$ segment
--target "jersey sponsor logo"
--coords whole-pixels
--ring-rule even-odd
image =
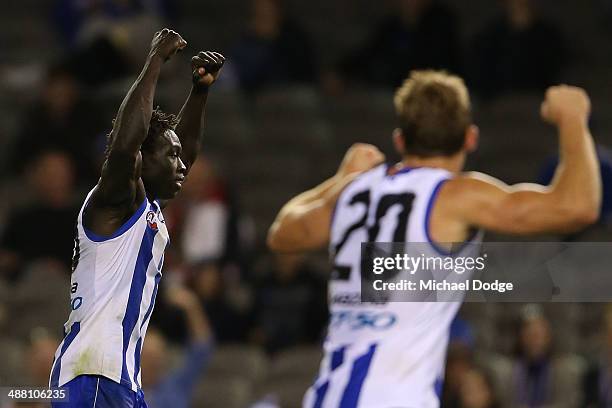
[[[155,212],[153,211],[149,211],[146,216],[146,219],[148,226],[154,230],[158,230],[158,227],[155,216]]]
[[[345,328],[349,330],[360,330],[364,329],[383,330],[389,329],[396,323],[397,319],[396,314],[389,312],[379,312],[363,311],[359,312],[347,311],[338,311],[332,313],[330,327],[336,329]]]
[[[352,305],[362,306],[361,293],[359,292],[346,292],[344,293],[336,293],[332,295],[330,300],[330,304]],[[382,299],[375,302],[368,302],[368,306],[383,306],[388,303],[388,299]]]
[[[341,304],[352,305],[361,303],[361,293],[337,293],[332,296],[330,302],[332,304]]]

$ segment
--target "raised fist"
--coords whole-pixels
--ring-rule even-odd
[[[225,61],[225,57],[219,53],[211,51],[202,51],[192,58],[192,70],[193,84],[199,87],[207,88],[215,82],[219,75]]]
[[[160,57],[163,61],[167,61],[169,59],[175,54],[183,49],[187,44],[185,40],[176,32],[169,29],[165,28],[160,31],[156,32],[152,40],[150,54],[151,56],[155,55]]]
[[[590,100],[587,94],[583,89],[576,87],[564,85],[550,87],[546,92],[545,99],[541,106],[541,115],[544,120],[552,124],[557,125],[561,124],[563,120],[572,119],[586,122],[590,113]]]
[[[364,172],[383,162],[385,158],[384,154],[376,147],[370,144],[356,143],[351,146],[345,155],[337,173],[342,176],[346,176],[351,174]]]

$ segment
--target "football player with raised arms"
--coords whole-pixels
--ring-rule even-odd
[[[140,356],[161,276],[164,254],[169,238],[162,213],[164,205],[177,194],[199,151],[204,111],[210,86],[215,82],[225,61],[223,55],[213,52],[200,52],[191,59],[192,88],[184,105],[177,116],[153,108],[156,87],[163,64],[187,45],[182,37],[172,30],[164,29],[155,33],[144,67],[121,104],[108,139],[106,156],[97,185],[89,192],[78,215],[70,293],[71,313],[64,327],[65,336],[56,352],[50,376],[50,387],[68,388],[68,403],[57,403],[57,407],[146,407],[141,387]]]
[[[385,164],[383,154],[373,145],[356,144],[348,150],[336,174],[320,185],[293,198],[280,211],[268,234],[268,246],[278,252],[306,251],[328,246],[333,264],[329,284],[330,321],[318,378],[304,396],[303,407],[434,408],[439,406],[450,325],[461,302],[361,302],[361,242],[394,242],[423,243],[412,256],[421,256],[421,249],[437,256],[472,256],[484,230],[520,235],[576,231],[598,219],[601,197],[601,180],[593,142],[587,123],[590,110],[590,99],[582,89],[568,86],[556,86],[548,89],[541,107],[541,117],[558,128],[560,159],[555,178],[550,185],[522,184],[509,186],[485,174],[462,172],[466,155],[477,147],[478,129],[472,122],[468,91],[460,78],[440,71],[415,71],[395,93],[395,107],[400,127],[394,131],[393,142],[402,160],[394,166]],[[444,243],[474,243],[459,250]]]

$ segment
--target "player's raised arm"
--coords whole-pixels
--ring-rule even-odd
[[[185,47],[186,43],[178,33],[165,28],[154,35],[148,57],[140,74],[128,92],[120,107],[110,136],[107,157],[102,170],[101,180],[98,184],[98,189],[93,198],[97,206],[121,206],[133,204],[136,197],[138,176],[137,163],[141,146],[147,136],[153,108],[153,101],[161,66],[166,60]]]
[[[598,161],[593,142],[587,123],[590,110],[590,101],[587,95],[582,89],[566,86],[559,86],[548,89],[541,111],[544,120],[556,126],[559,130],[560,152],[560,161],[554,178],[550,186],[542,186],[534,184],[521,184],[514,186],[508,186],[493,178],[476,174],[468,174],[457,178],[447,183],[440,191],[440,196],[447,196],[445,202],[453,204],[442,207],[440,211],[452,214],[452,219],[459,219],[469,226],[474,226],[504,233],[519,234],[528,234],[570,232],[580,229],[596,221],[599,214],[601,199],[601,182]]]
[[[222,67],[225,61],[225,57],[217,52],[208,51],[204,52],[200,52],[192,58],[191,66],[192,70],[193,85],[188,97],[179,114],[179,122],[177,126],[176,131],[182,146],[181,159],[186,167],[188,172],[192,164],[195,160],[200,147],[204,113],[210,86],[215,82],[219,75]]]
[[[296,196],[283,206],[269,230],[267,240],[269,248],[274,251],[290,252],[317,249],[329,242],[329,231],[334,205],[345,186],[361,173],[370,169],[384,161],[384,155],[374,146],[366,144],[357,143],[348,150],[338,170],[334,176],[317,186]]]

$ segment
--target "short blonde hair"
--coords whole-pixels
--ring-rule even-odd
[[[450,156],[460,151],[463,146],[466,130],[471,123],[471,105],[468,91],[464,82],[461,78],[443,71],[425,70],[421,71],[413,71],[397,91],[394,98],[395,107],[405,141],[406,149],[406,154],[424,157],[441,156]]]

